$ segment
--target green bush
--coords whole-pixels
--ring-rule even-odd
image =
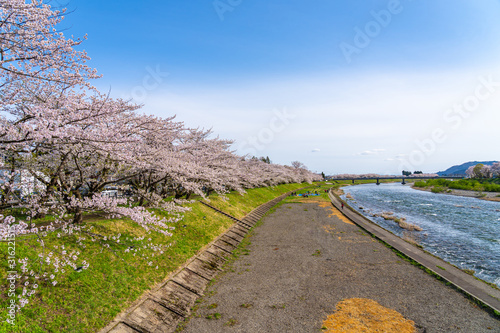
[[[421,187],[432,186],[440,188],[443,187],[451,189],[462,190],[478,191],[479,192],[483,191],[490,192],[500,192],[500,179],[462,179],[457,181],[442,179],[432,179],[425,182],[419,182],[415,183],[415,187]]]
[[[482,185],[484,186],[484,190],[490,192],[500,192],[500,185],[489,183]]]
[[[441,193],[446,191],[446,188],[441,186],[434,186],[431,190],[431,192],[436,193]]]

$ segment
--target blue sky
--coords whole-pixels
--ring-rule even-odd
[[[496,146],[500,139],[500,57],[500,2],[496,0],[465,1],[461,0],[392,0],[336,1],[260,0],[122,1],[70,0],[61,4],[71,11],[62,24],[65,33],[79,37],[89,35],[83,46],[92,59],[90,63],[104,76],[94,84],[116,97],[130,98],[144,105],[143,112],[165,117],[175,114],[189,126],[211,128],[222,137],[236,140],[234,147],[241,154],[268,156],[275,162],[285,164],[298,159],[312,170],[327,173],[399,173],[404,169],[434,172],[469,160],[500,160],[500,153]]]

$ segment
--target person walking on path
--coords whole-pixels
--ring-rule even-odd
[[[342,201],[341,206],[342,210],[344,207],[344,203]]]

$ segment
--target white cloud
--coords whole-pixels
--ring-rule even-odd
[[[320,149],[318,148],[314,148],[316,149],[312,149],[313,154],[315,152],[320,152]]]
[[[443,125],[445,112],[471,94],[478,85],[478,76],[494,75],[495,81],[500,81],[500,72],[489,69],[469,69],[462,72],[424,72],[418,73],[409,71],[339,75],[331,75],[320,77],[300,77],[284,80],[280,78],[222,86],[205,87],[177,86],[171,81],[169,91],[151,91],[145,103],[144,111],[163,117],[177,114],[177,120],[186,122],[187,126],[213,127],[214,132],[224,138],[234,139],[238,144],[258,135],[263,128],[269,128],[275,110],[285,108],[296,117],[280,128],[258,153],[263,156],[269,156],[272,160],[287,163],[294,160],[300,160],[313,170],[322,170],[326,173],[361,172],[400,172],[400,170],[385,170],[387,162],[373,158],[362,166],[356,158],[364,156],[387,155],[399,160],[408,156],[415,149],[415,140],[425,140],[433,130]],[[499,135],[496,126],[500,120],[500,113],[496,112],[500,104],[499,99],[493,99],[464,120],[467,137],[479,157],[492,151],[487,145],[483,145],[484,133],[491,133],[489,140],[493,142]],[[440,153],[433,157],[431,168],[446,169],[450,159],[467,161],[474,158],[471,151],[462,150],[463,142],[455,133],[447,132],[446,152],[454,152],[455,156]],[[326,142],[330,145],[321,148],[322,154],[309,154],[317,142]],[[380,147],[366,150],[367,141],[373,147]],[[320,152],[317,147],[311,152]],[[330,162],[336,160],[335,166]]]
[[[367,150],[357,154],[355,155],[377,155],[381,153],[386,151],[386,149],[374,149],[370,150]]]
[[[357,154],[362,155],[372,155],[376,154],[375,152],[371,151],[364,151],[360,153]]]

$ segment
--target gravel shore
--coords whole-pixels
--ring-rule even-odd
[[[500,196],[499,198],[500,193],[496,192],[479,192],[475,191],[465,190],[450,189],[449,192],[443,192],[438,194],[446,194],[458,196],[468,197],[472,197],[484,200],[495,201],[499,201],[500,203]],[[412,188],[418,190],[429,192],[431,192],[431,188],[424,188],[416,187],[412,185]]]

